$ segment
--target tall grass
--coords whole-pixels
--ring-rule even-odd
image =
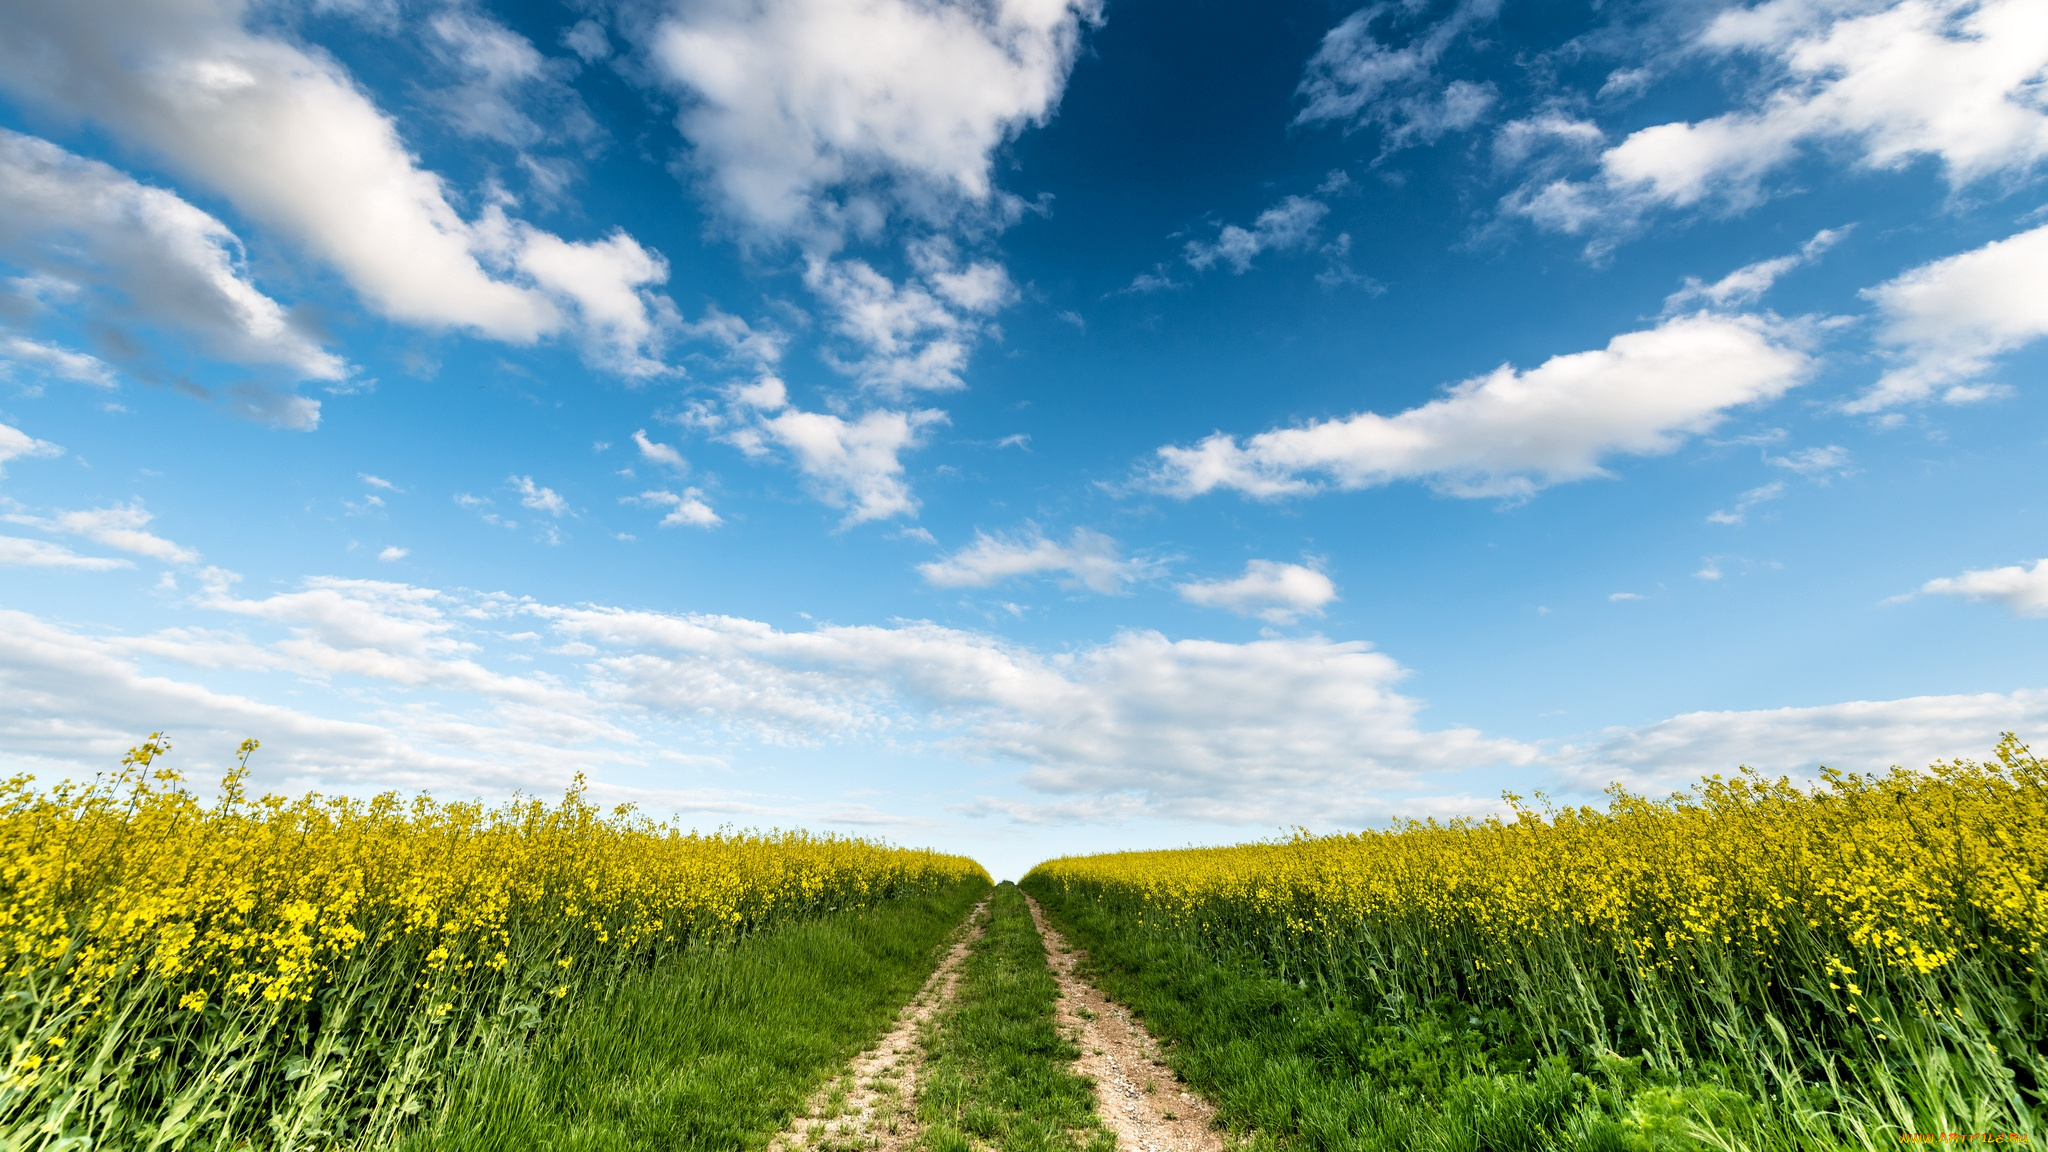
[[[494,808],[413,798],[245,797],[246,759],[207,806],[159,762],[169,747],[155,737],[133,750],[110,780],[41,790],[24,777],[0,785],[0,1136],[0,1149],[383,1146],[440,1106],[448,1075],[468,1054],[536,1033],[568,1006],[678,952],[732,943],[775,925],[940,893],[985,874],[969,860],[802,833],[701,835],[586,803],[579,784],[555,807],[532,801]]]
[[[2038,966],[2048,914],[2048,769],[2009,736],[1990,763],[1959,762],[1874,777],[1832,773],[1812,792],[1745,774],[1660,801],[1615,792],[1607,810],[1519,811],[1514,821],[1409,824],[1388,832],[1216,849],[1067,858],[1038,866],[1024,883],[1067,916],[1092,908],[1126,932],[1187,946],[1293,986],[1306,996],[1403,1026],[1434,1020],[1472,1036],[1494,1072],[1511,1056],[1532,1071],[1546,1058],[1595,1081],[1634,1073],[1720,1089],[1751,1103],[1714,1121],[1727,1142],[1879,1147],[1911,1134],[2005,1132],[2040,1138],[2048,1119],[2048,984]]]
[[[398,1146],[401,1152],[524,1152],[529,1149],[577,1149],[587,1152],[711,1152],[760,1148],[786,1124],[820,1080],[876,1037],[935,967],[950,932],[988,888],[978,875],[939,893],[772,927],[736,945],[676,952],[581,999],[553,1027],[524,1043],[500,1045],[465,1062],[452,1079],[447,1101],[430,1126]]]

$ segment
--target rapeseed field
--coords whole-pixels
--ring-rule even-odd
[[[702,834],[588,803],[580,782],[555,806],[532,799],[497,807],[402,797],[246,796],[250,740],[213,803],[203,803],[163,761],[169,743],[155,736],[132,750],[110,779],[40,790],[25,776],[0,784],[0,1056],[0,1148],[377,1147],[439,1104],[451,1069],[474,1054],[518,1044],[579,996],[682,950],[722,947],[783,923],[866,909],[988,881],[971,859],[804,832]]]
[[[1749,773],[1705,780],[1689,792],[1657,800],[1613,790],[1607,808],[1536,809],[1515,798],[1510,818],[1401,824],[1389,830],[1234,846],[1068,857],[1040,864],[1023,883],[1064,916],[1089,922],[1107,957],[1121,936],[1181,946],[1301,991],[1305,1021],[1327,1006],[1360,1022],[1353,1042],[1307,1058],[1333,1079],[1375,1075],[1365,1054],[1385,1027],[1432,1035],[1427,1060],[1469,1048],[1461,1070],[1477,1077],[1566,1075],[1627,1090],[1610,1111],[1620,1116],[1678,1099],[1679,1126],[1725,1146],[1874,1147],[1933,1133],[2041,1136],[2048,1109],[2048,986],[2040,967],[2048,920],[2048,767],[2009,735],[1990,762],[1960,761],[1878,775],[1830,773],[1812,790]],[[1417,1091],[1432,1099],[1454,1094],[1455,1080]],[[1334,1134],[1314,1146],[1367,1146]]]

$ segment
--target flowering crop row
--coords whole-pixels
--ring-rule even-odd
[[[1546,1051],[1640,1054],[1670,1069],[1726,1068],[1750,1092],[1786,1101],[1829,1083],[1849,1093],[1828,1106],[1854,1130],[2031,1130],[2048,1101],[2048,985],[2038,967],[2048,907],[2048,768],[2009,736],[1992,763],[1961,761],[1876,776],[1829,773],[1814,791],[1744,773],[1659,801],[1613,791],[1608,808],[1536,812],[1515,801],[1511,820],[1406,823],[1390,830],[1229,847],[1066,857],[1037,866],[1026,885],[1095,903],[1138,930],[1175,935],[1335,994],[1396,1006],[1456,1001],[1511,1008]]]
[[[253,1126],[304,1133],[277,1144],[326,1144],[342,1134],[384,1131],[432,1103],[433,1074],[465,1043],[533,1023],[554,1003],[669,950],[729,942],[776,923],[936,892],[986,874],[970,859],[803,832],[702,834],[587,804],[580,784],[557,806],[527,800],[496,807],[428,799],[244,796],[247,753],[213,805],[204,805],[157,761],[168,746],[155,736],[132,752],[112,782],[38,790],[27,777],[0,784],[0,972],[10,994],[0,1020],[8,1046],[0,1079],[0,1130],[8,1147],[32,1147],[179,1119],[166,1146],[214,1146]],[[91,1093],[106,1094],[124,1120],[96,1119]]]

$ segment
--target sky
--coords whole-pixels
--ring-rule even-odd
[[[2048,613],[2048,7],[2035,0],[1396,0],[1357,7],[1343,0],[0,0],[0,653],[0,771],[89,779],[154,730],[201,793],[253,736],[258,786],[282,792],[555,797],[582,773],[594,798],[695,827],[810,828],[971,853],[1003,877],[1056,854],[1246,840],[1504,812],[1509,801],[1598,804],[1610,785],[1657,795],[1742,766],[1796,779],[1987,754],[2002,732],[2048,731],[2040,630]]]

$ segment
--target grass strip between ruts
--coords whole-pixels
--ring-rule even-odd
[[[1093,1084],[1070,1070],[1080,1053],[1058,1030],[1054,1013],[1059,990],[1022,892],[1006,881],[993,894],[987,928],[964,965],[953,1005],[935,1020],[917,1103],[925,1152],[965,1152],[981,1146],[1012,1152],[1113,1152],[1116,1138],[1096,1118]]]
[[[429,1128],[400,1144],[402,1152],[492,1152],[546,1148],[554,1152],[732,1152],[763,1147],[832,1071],[878,1036],[939,963],[943,941],[988,886],[978,879],[937,897],[909,899],[773,929],[729,947],[683,952],[624,978],[519,1051],[481,1055],[458,1073],[447,1108]]]

